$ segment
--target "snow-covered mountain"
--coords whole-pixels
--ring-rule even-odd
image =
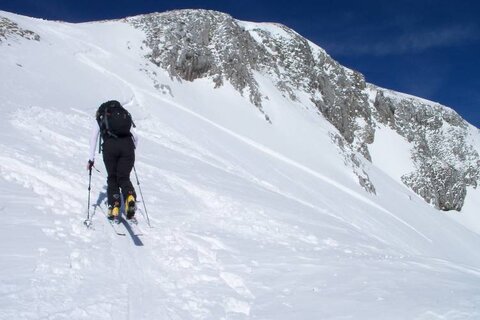
[[[202,10],[183,10],[127,18],[122,20],[75,24],[34,19],[0,11],[1,130],[0,177],[2,223],[1,227],[0,319],[248,319],[476,319],[480,317],[480,220],[475,213],[480,204],[479,177],[480,132],[446,106],[367,84],[363,76],[338,64],[322,49],[286,27],[275,24],[238,21],[226,14]],[[144,209],[138,213],[144,236],[116,236],[105,218],[105,173],[100,155],[92,179],[93,231],[82,226],[87,213],[88,177],[85,166],[88,155],[88,139],[97,105],[112,98],[121,101],[133,115],[140,138],[136,166],[153,228],[147,227]]]

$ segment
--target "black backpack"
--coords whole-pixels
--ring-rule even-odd
[[[101,137],[104,141],[109,138],[119,138],[128,137],[132,136],[130,130],[132,126],[135,127],[135,125],[130,114],[118,101],[112,100],[113,101],[108,101],[102,104],[97,111],[96,118],[98,124],[100,128]]]

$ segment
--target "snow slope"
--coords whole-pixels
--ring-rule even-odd
[[[480,319],[480,236],[443,213],[439,213],[395,179],[398,170],[409,165],[384,154],[385,167],[373,162],[366,170],[377,187],[377,196],[365,193],[328,135],[336,129],[313,111],[285,99],[268,79],[258,73],[257,80],[269,97],[263,107],[272,119],[270,125],[259,111],[228,84],[214,90],[211,78],[181,83],[144,59],[143,33],[120,21],[77,24],[43,21],[0,11],[0,15],[41,36],[40,42],[12,37],[0,43],[1,96],[0,141],[0,210],[4,218],[0,228],[0,319]],[[82,223],[86,216],[88,175],[85,169],[88,153],[88,139],[97,105],[110,98],[123,102],[134,117],[140,138],[136,166],[152,226],[147,227],[143,209],[138,214],[144,236],[136,237],[127,229],[126,237],[115,236],[105,218],[105,170],[100,159],[92,176],[93,230],[86,230]],[[470,218],[475,205],[465,205]],[[382,145],[372,153],[382,157]],[[478,203],[478,193],[471,203]]]

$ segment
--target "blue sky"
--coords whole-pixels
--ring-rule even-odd
[[[476,127],[480,127],[480,1],[468,0],[446,1],[442,0],[392,1],[383,0],[345,1],[270,0],[266,1],[256,0],[184,0],[180,1],[128,0],[105,1],[99,0],[0,0],[0,9],[25,15],[72,22],[79,22],[122,17],[145,13],[185,8],[203,8],[226,12],[238,19],[261,22],[278,22],[286,25],[325,49],[330,55],[341,63],[364,74],[368,82],[387,88],[423,97],[450,106]]]

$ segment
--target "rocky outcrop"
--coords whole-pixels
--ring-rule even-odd
[[[376,117],[378,121],[389,126],[413,144],[412,158],[416,166],[416,170],[403,176],[402,181],[418,194],[441,210],[461,210],[467,191],[468,186],[476,186],[480,176],[480,163],[478,154],[467,141],[468,125],[456,112],[444,106],[425,103],[419,99],[411,98],[380,89],[378,89],[374,105],[376,110]]]
[[[357,153],[352,149],[343,137],[337,134],[330,133],[330,137],[332,141],[339,149],[340,153],[343,157],[344,163],[347,167],[351,167],[352,171],[356,176],[360,185],[369,193],[376,194],[376,189],[374,185],[371,181],[368,174],[365,169],[363,161],[359,158]]]
[[[230,82],[240,93],[248,93],[251,102],[261,110],[261,95],[258,89],[258,85],[253,75],[253,70],[259,70],[259,58],[266,55],[265,49],[258,45],[248,32],[241,28],[236,21],[228,15],[222,13],[204,10],[183,10],[164,13],[157,13],[131,18],[126,20],[146,33],[146,45],[152,50],[146,57],[152,62],[168,71],[171,76],[189,81],[205,77],[211,77],[216,86],[222,86],[225,80]]]
[[[40,41],[40,36],[32,31],[21,28],[18,24],[5,17],[0,17],[0,42],[7,40],[9,38],[20,37],[25,39],[30,40]]]

